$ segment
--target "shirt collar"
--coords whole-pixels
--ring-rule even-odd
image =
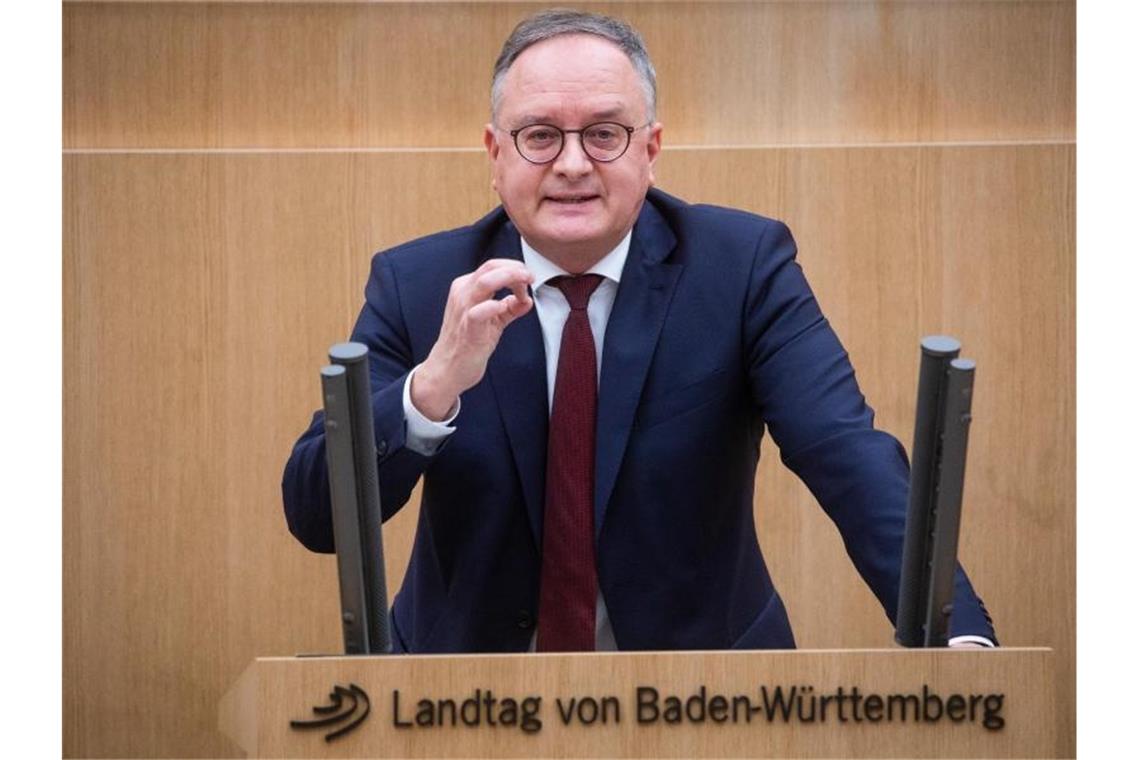
[[[520,236],[524,264],[534,275],[535,279],[532,287],[536,289],[555,277],[569,274],[538,252],[526,240]],[[586,272],[600,275],[616,283],[620,283],[621,273],[628,255],[631,242],[632,228],[615,248],[600,260]]]

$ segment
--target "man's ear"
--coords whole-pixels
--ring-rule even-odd
[[[663,125],[659,122],[655,122],[649,126],[649,134],[646,147],[648,158],[648,179],[651,187],[655,182],[655,178],[653,170],[657,159],[660,154],[662,147],[662,139]]]
[[[489,123],[485,125],[484,136],[484,143],[491,165],[491,189],[497,192],[497,186],[496,175],[497,177],[496,163],[499,156],[499,146],[495,136],[495,131],[493,125]]]
[[[485,125],[484,134],[484,144],[490,160],[493,161],[497,160],[499,152],[499,146],[495,136],[495,131],[493,125],[489,123]]]

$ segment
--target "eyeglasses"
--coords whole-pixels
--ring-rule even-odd
[[[579,129],[564,129],[548,124],[532,124],[509,132],[520,155],[530,163],[545,164],[554,161],[563,151],[566,134],[578,134],[583,151],[593,161],[604,163],[615,161],[627,152],[633,132],[639,129],[614,122],[598,122]]]

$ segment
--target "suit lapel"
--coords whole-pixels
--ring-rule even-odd
[[[607,326],[599,388],[595,470],[595,535],[599,534],[627,445],[643,387],[682,266],[663,262],[677,242],[661,215],[647,201],[635,227],[616,300]],[[537,314],[533,310],[506,329],[488,364],[488,372],[521,482],[528,518],[537,545],[541,546],[545,493],[545,465],[549,419],[544,346]],[[518,234],[512,224],[506,224],[488,247],[488,258],[522,258]]]
[[[682,266],[663,262],[677,242],[665,221],[652,205],[647,202],[634,229],[630,250],[606,331],[599,386],[595,468],[595,535],[599,535],[627,445],[642,391]]]
[[[488,363],[488,372],[519,475],[530,524],[537,545],[541,546],[541,533],[544,504],[544,482],[548,427],[548,410],[544,345],[537,315],[533,309],[505,329]],[[488,249],[488,258],[509,258],[522,260],[518,233],[512,224],[505,224]]]

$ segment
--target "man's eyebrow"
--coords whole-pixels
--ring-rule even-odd
[[[550,113],[537,112],[528,114],[524,114],[512,120],[516,128],[537,124],[547,124],[567,128],[566,124],[559,124]],[[594,123],[614,120],[626,114],[626,107],[619,105],[592,112],[589,118],[583,124],[575,126],[584,126]]]
[[[512,120],[515,125],[519,127],[534,124],[552,124],[553,120],[549,115],[537,114],[525,114]]]
[[[623,106],[613,106],[615,107],[593,112],[592,117],[593,119],[602,121],[611,120],[617,117],[625,114],[626,110]]]

